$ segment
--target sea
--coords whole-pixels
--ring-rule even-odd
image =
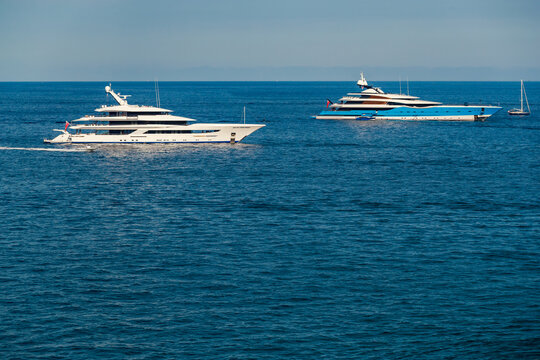
[[[83,147],[42,144],[67,122],[91,113],[102,104],[113,104],[104,92],[105,82],[0,82],[0,359],[540,359],[540,82],[525,82],[532,116],[511,118],[506,111],[520,104],[520,82],[409,82],[410,95],[451,104],[492,104],[504,108],[484,122],[441,122],[317,120],[311,117],[326,108],[326,98],[334,101],[356,89],[355,82],[159,82],[161,106],[201,122],[241,122],[244,105],[247,122],[267,125],[236,144],[171,144],[103,145],[90,152]],[[112,82],[113,90],[130,95],[129,103],[156,105],[155,82]],[[398,82],[374,82],[388,92],[399,92]]]

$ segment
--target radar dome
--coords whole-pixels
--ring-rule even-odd
[[[106,86],[105,89],[106,92],[108,92],[112,89],[111,88],[110,86]]]

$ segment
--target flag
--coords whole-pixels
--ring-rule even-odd
[[[67,129],[70,125],[70,123],[66,121],[65,126],[65,132]]]
[[[332,105],[332,103],[328,98],[327,101],[326,107],[328,108],[331,103]]]

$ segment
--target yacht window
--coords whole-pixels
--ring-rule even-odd
[[[133,133],[136,130],[109,130],[108,133],[110,135],[125,135]]]
[[[145,133],[150,134],[177,134],[196,133],[211,133],[219,131],[220,130],[149,130]]]

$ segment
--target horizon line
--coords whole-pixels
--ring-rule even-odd
[[[161,83],[174,82],[187,82],[185,83],[194,82],[307,82],[326,82],[330,83],[335,82],[355,82],[358,80],[157,80]],[[0,83],[51,83],[55,82],[72,83],[77,83],[86,82],[90,83],[113,82],[155,82],[155,80],[120,80],[115,80],[0,80]],[[413,80],[409,79],[408,82],[483,82],[518,82],[523,79],[515,80]],[[398,80],[375,80],[370,80],[370,82],[401,82]],[[540,82],[540,80],[523,80],[525,82]],[[406,80],[401,80],[402,84],[406,82]]]

